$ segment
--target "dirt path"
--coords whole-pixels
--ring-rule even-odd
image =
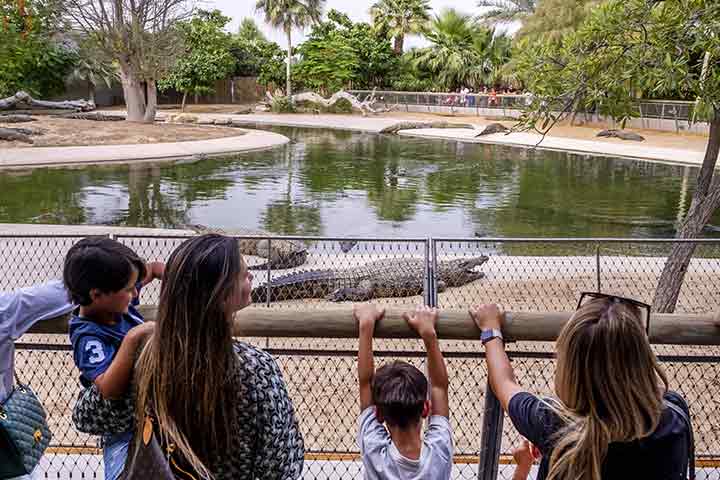
[[[34,122],[7,124],[2,122],[0,116],[0,127],[25,128],[44,133],[40,135],[33,135],[34,147],[101,145],[143,144],[215,139],[242,135],[242,130],[235,128],[216,126],[156,123],[152,124],[133,123],[122,121],[98,121],[65,119],[42,116],[34,116],[38,120]],[[15,141],[14,142],[0,141],[0,149],[7,148],[23,148],[31,145]]]

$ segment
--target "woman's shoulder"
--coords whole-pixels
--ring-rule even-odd
[[[276,361],[272,355],[258,347],[252,345],[248,343],[240,341],[233,341],[233,347],[240,361],[237,366],[242,370],[249,370],[253,372],[266,371],[280,372]]]

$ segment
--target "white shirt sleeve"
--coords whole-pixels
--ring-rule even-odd
[[[0,293],[0,401],[4,400],[13,387],[14,341],[24,334],[31,326],[37,322],[65,314],[71,311],[73,307],[69,300],[67,292],[62,282],[57,279],[41,285],[30,287],[7,293]]]
[[[375,449],[380,446],[387,446],[390,441],[390,436],[387,430],[377,419],[375,411],[375,406],[370,406],[363,411],[359,417],[358,446],[362,455]]]
[[[453,455],[454,448],[452,436],[452,430],[449,421],[445,416],[434,415],[430,417],[425,433],[424,443],[430,448],[434,455],[438,455],[446,462],[451,463]]]

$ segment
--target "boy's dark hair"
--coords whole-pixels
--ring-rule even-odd
[[[372,383],[372,392],[373,402],[387,424],[401,429],[405,429],[419,422],[422,416],[424,403],[427,398],[428,384],[427,380],[423,373],[414,366],[402,361],[395,361],[379,368],[375,374]]]
[[[82,306],[90,305],[92,301],[90,293],[93,288],[105,293],[116,292],[125,288],[130,280],[133,269],[138,270],[138,281],[146,276],[146,267],[144,261],[130,248],[114,240],[104,237],[88,237],[79,241],[68,250],[64,261],[63,280],[72,302]]]

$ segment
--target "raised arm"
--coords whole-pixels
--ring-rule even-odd
[[[128,391],[130,384],[137,350],[142,343],[154,330],[154,322],[148,322],[132,328],[128,333],[123,340],[117,352],[110,365],[105,372],[97,376],[94,381],[100,393],[104,399],[114,399],[121,398]]]
[[[148,262],[146,265],[146,273],[145,277],[141,281],[143,287],[156,279],[162,280],[164,275],[165,263],[157,261],[152,262]]]
[[[489,381],[492,389],[505,411],[508,411],[510,399],[517,393],[525,391],[516,380],[513,368],[505,351],[503,339],[496,338],[486,342],[485,347]],[[478,306],[470,310],[470,316],[481,331],[493,329],[501,330],[504,314],[499,309],[497,305],[491,304]]]
[[[419,334],[425,345],[427,356],[427,364],[430,386],[431,413],[449,418],[449,398],[448,393],[449,383],[446,365],[439,344],[435,328],[438,317],[438,309],[423,306],[417,308],[413,313],[407,312],[402,315],[411,327]]]
[[[374,376],[374,362],[372,345],[374,332],[375,323],[383,318],[385,310],[377,307],[371,304],[362,304],[354,306],[353,315],[358,324],[359,334],[358,361],[358,373],[360,404],[361,412],[373,404],[372,397],[372,380]]]

